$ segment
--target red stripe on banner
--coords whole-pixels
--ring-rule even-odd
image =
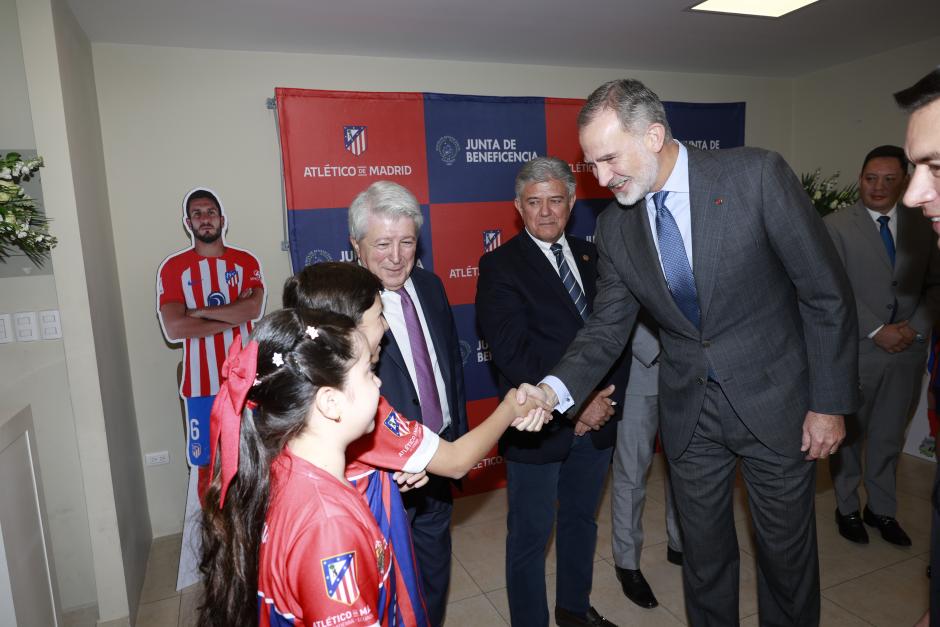
[[[455,496],[467,496],[485,492],[506,486],[504,458],[498,454],[498,447],[494,446],[478,464],[472,468],[461,483],[462,488],[459,492],[455,487],[453,492]],[[471,429],[477,426],[491,414],[499,404],[500,398],[487,398],[475,401],[469,401],[467,405],[468,421]]]
[[[357,194],[377,180],[391,180],[408,188],[422,205],[428,203],[427,162],[425,143],[423,94],[417,93],[389,92],[347,92],[276,88],[276,95],[288,210],[347,207]],[[346,146],[345,127],[366,127],[350,146]]]
[[[558,157],[566,161],[574,172],[577,183],[576,195],[580,199],[612,199],[613,195],[608,189],[599,185],[590,167],[585,163],[577,132],[572,132],[577,126],[577,118],[585,100],[579,99],[545,98],[546,135],[546,148],[549,155]]]
[[[430,209],[431,237],[433,245],[434,270],[443,282],[451,306],[474,303],[479,259],[484,253],[484,232],[489,231],[499,231],[499,242],[504,243],[520,232],[522,228],[521,219],[512,201],[444,204],[431,204]]]

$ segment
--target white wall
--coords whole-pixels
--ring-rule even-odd
[[[90,315],[107,446],[107,455],[113,491],[105,489],[101,498],[114,500],[129,612],[134,615],[141,593],[152,536],[147,504],[136,416],[132,395],[124,320],[122,311],[111,218],[105,178],[103,151],[90,43],[64,1],[57,0],[53,6],[67,133],[88,295]]]
[[[811,172],[819,166],[827,175],[839,171],[841,184],[850,183],[857,179],[865,153],[878,145],[893,144],[903,146],[907,115],[896,106],[892,93],[911,85],[940,63],[940,36],[932,39],[802,76],[794,80],[793,135],[793,158],[791,163],[797,171]]]
[[[382,91],[429,91],[491,95],[584,97],[601,82],[628,74],[643,79],[665,99],[703,101],[747,100],[747,141],[789,154],[791,136],[791,84],[789,80],[629,71],[335,56],[198,50],[94,43],[94,61],[127,340],[142,451],[171,450],[172,465],[144,469],[154,536],[180,531],[186,482],[181,412],[177,393],[180,350],[166,346],[155,315],[154,276],[158,265],[166,255],[190,244],[180,222],[180,202],[185,192],[199,183],[219,191],[230,221],[228,240],[259,255],[270,288],[269,309],[278,307],[281,286],[289,271],[289,258],[280,249],[282,226],[280,165],[274,114],[263,106],[277,86],[307,88]]]
[[[0,400],[6,408],[32,407],[53,553],[62,606],[66,608],[94,603],[96,598],[95,579],[88,576],[88,566],[92,560],[87,516],[63,344],[60,340],[26,343],[0,344]],[[15,0],[0,0],[0,59],[0,86],[0,151],[6,148],[36,148],[33,130]],[[59,308],[54,275],[47,275],[0,279],[0,312],[33,311]]]

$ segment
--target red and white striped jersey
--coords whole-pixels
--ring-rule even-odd
[[[192,248],[175,253],[164,260],[157,273],[157,310],[167,303],[180,302],[189,310],[228,304],[235,301],[241,293],[249,289],[264,288],[260,264],[252,254],[244,250],[226,246],[221,257],[203,257]],[[220,371],[230,345],[236,339],[246,342],[252,328],[250,321],[209,337],[184,339],[183,376],[180,391],[183,398],[216,395],[220,384]]]

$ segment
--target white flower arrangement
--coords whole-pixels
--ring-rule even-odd
[[[855,183],[837,190],[838,172],[824,179],[821,174],[821,170],[817,169],[811,174],[801,174],[801,183],[812,203],[821,216],[828,214],[837,209],[854,204],[858,199],[858,189]]]
[[[44,165],[41,157],[24,160],[19,153],[12,152],[0,156],[0,263],[14,253],[14,249],[18,249],[38,266],[48,257],[49,251],[57,245],[57,239],[48,232],[48,220],[39,209],[35,200],[26,194],[20,185],[21,180],[29,180],[39,168]]]

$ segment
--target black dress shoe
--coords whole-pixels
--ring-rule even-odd
[[[861,544],[869,544],[869,537],[862,523],[862,518],[857,510],[849,514],[845,515],[841,514],[837,508],[835,512],[835,516],[840,535],[853,542]]]
[[[898,523],[895,517],[875,515],[866,504],[863,515],[865,524],[879,529],[884,540],[895,545],[907,547],[912,545],[911,540]]]
[[[633,570],[620,568],[615,566],[616,574],[621,584],[624,594],[633,602],[640,607],[648,609],[654,608],[658,606],[658,602],[653,593],[648,583],[645,579],[640,570]]]
[[[673,549],[667,545],[667,560],[668,562],[678,566],[683,566],[683,552]]]
[[[556,624],[560,627],[618,627],[615,624],[609,621],[598,613],[593,607],[590,607],[586,615],[582,616],[560,607],[555,607],[555,618]]]

